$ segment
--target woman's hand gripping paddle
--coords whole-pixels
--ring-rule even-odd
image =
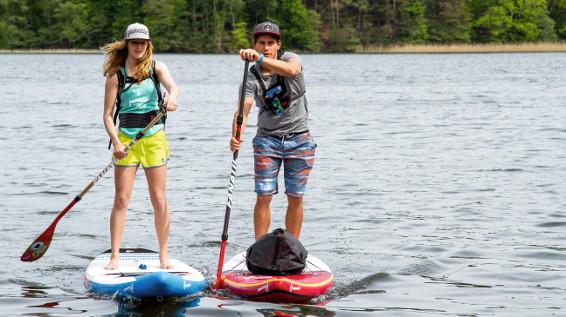
[[[78,202],[79,202],[86,193],[110,170],[118,159],[114,158],[84,189],[81,193],[74,198],[73,201],[62,210],[50,225],[39,237],[34,240],[26,250],[21,257],[21,261],[32,262],[30,261],[35,261],[42,257],[49,247],[51,243],[55,228],[60,219]],[[141,132],[126,146],[125,150],[127,151],[133,147],[139,139],[141,139],[149,129],[155,125],[166,113],[164,107]]]
[[[233,152],[232,168],[229,182],[227,203],[226,205],[223,231],[221,239],[222,239],[218,265],[217,270],[217,277],[213,289],[219,289],[221,285],[221,277],[226,244],[228,237],[228,228],[230,216],[234,183],[236,175],[237,162],[238,158],[238,150]],[[239,142],[240,138],[241,128],[243,120],[243,112],[245,93],[245,89],[248,73],[249,61],[246,60],[243,80],[240,95],[238,112],[236,133],[235,137]]]

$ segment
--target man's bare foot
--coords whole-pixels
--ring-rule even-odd
[[[117,270],[119,266],[119,259],[111,259],[108,264],[103,268],[106,270]]]

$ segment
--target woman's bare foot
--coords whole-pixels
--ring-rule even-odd
[[[167,260],[165,261],[160,261],[160,267],[163,269],[172,269],[175,267]]]
[[[169,261],[168,257],[166,256],[160,256],[160,268],[165,269],[173,269],[174,267]]]
[[[109,270],[117,270],[119,266],[119,259],[117,259],[111,258],[111,259],[108,264],[104,267],[104,269]]]
[[[161,263],[160,266],[163,269],[174,269],[174,266],[168,262],[167,263],[163,264],[165,263]]]

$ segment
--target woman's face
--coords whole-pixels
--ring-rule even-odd
[[[128,46],[128,56],[131,57],[136,60],[141,60],[144,56],[148,47],[148,40],[138,39],[134,39],[132,40],[128,40],[127,44]]]

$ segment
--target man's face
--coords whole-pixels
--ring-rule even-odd
[[[260,53],[261,53],[266,57],[273,58],[277,58],[277,52],[281,46],[281,42],[276,38],[270,35],[265,34],[258,36],[254,44],[254,49]]]

